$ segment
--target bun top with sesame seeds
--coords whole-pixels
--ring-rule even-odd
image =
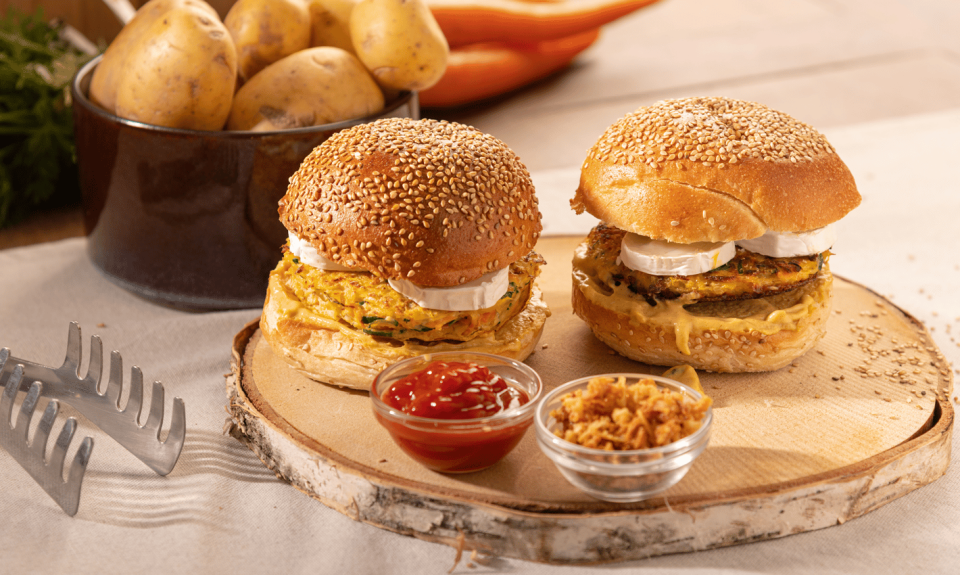
[[[288,190],[279,205],[280,221],[303,241],[308,241],[325,257],[346,266],[362,268],[384,279],[404,279],[427,287],[447,287],[469,282],[488,272],[500,270],[531,252],[542,230],[540,213],[529,171],[503,142],[468,126],[444,121],[391,118],[363,124],[337,133],[313,150],[290,180]]]
[[[767,232],[798,232],[816,229],[839,220],[862,201],[852,175],[822,134],[787,115],[756,103],[723,98],[690,98],[662,101],[629,114],[608,128],[589,152],[582,166],[580,184],[571,205],[578,214],[586,211],[616,227],[648,237],[679,243],[733,241],[758,237]]]

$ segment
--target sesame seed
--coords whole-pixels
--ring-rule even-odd
[[[381,275],[398,278],[409,276],[413,259],[401,261],[381,273],[381,260],[395,260],[390,252],[409,244],[424,249],[440,261],[447,261],[443,239],[466,225],[471,235],[493,246],[485,254],[511,263],[526,255],[527,251],[512,249],[523,245],[531,250],[542,229],[537,199],[528,170],[503,142],[468,126],[445,121],[392,118],[356,126],[336,133],[311,152],[291,178],[286,196],[279,201],[280,222],[328,258],[353,246],[357,249],[355,265]],[[459,253],[463,246],[458,244],[450,247]],[[430,267],[426,260],[421,261],[424,270]],[[333,241],[320,241],[323,236]]]

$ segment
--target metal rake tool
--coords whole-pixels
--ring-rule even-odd
[[[81,357],[81,334],[79,324],[71,322],[68,333],[67,351],[63,364],[58,368],[51,368],[13,357],[7,348],[0,349],[0,382],[7,381],[7,388],[16,366],[21,366],[23,375],[19,388],[25,392],[33,381],[41,382],[44,396],[60,400],[70,405],[160,475],[167,475],[174,468],[183,446],[186,430],[184,404],[180,397],[174,399],[169,433],[162,442],[160,436],[164,413],[164,387],[159,381],[153,383],[147,420],[142,426],[139,422],[144,399],[143,376],[139,367],[134,366],[131,370],[130,388],[126,405],[121,409],[120,404],[122,385],[122,358],[118,351],[111,352],[109,379],[104,389],[100,390],[103,373],[103,344],[98,336],[91,337],[91,355],[86,377],[80,379],[79,372]]]
[[[50,400],[35,431],[32,443],[28,441],[28,432],[42,389],[42,384],[36,381],[29,384],[29,390],[21,405],[15,427],[11,427],[11,416],[15,398],[23,377],[23,367],[17,364],[8,378],[0,403],[0,446],[8,452],[60,506],[69,515],[74,516],[78,509],[82,481],[93,447],[93,438],[87,437],[83,440],[70,466],[68,480],[63,480],[64,460],[76,429],[76,420],[70,417],[64,425],[56,441],[50,459],[46,458],[47,441],[54,425],[59,409],[58,400]]]

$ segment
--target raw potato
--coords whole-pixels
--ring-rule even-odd
[[[118,87],[116,113],[122,117],[158,126],[200,130],[221,130],[229,114],[237,78],[237,55],[232,39],[220,20],[195,7],[181,6],[170,10],[152,23],[129,48]]]
[[[220,18],[212,7],[202,0],[150,0],[137,10],[136,14],[121,30],[105,51],[92,76],[89,91],[90,100],[108,112],[116,113],[117,90],[125,59],[130,48],[157,19],[172,8],[182,6],[190,6],[208,11],[213,17]]]
[[[224,19],[224,24],[232,37],[237,50],[239,74],[242,81],[247,81],[265,67],[283,58],[310,46],[311,32],[310,13],[304,0],[238,0],[230,9]]]
[[[301,51],[272,64],[253,77],[237,91],[227,125],[228,130],[250,130],[267,131],[312,126],[363,117],[381,111],[384,105],[384,96],[368,71],[356,57],[341,49],[333,47],[316,47]]]
[[[351,13],[355,4],[355,0],[308,0],[308,6],[310,14],[311,28],[310,46],[314,47],[321,46],[334,46],[355,54],[350,34],[349,23]]]
[[[445,71],[449,50],[448,43],[424,0],[359,0],[353,10],[350,20],[350,30],[356,54],[371,72],[382,87],[398,90],[423,91],[439,81]]]

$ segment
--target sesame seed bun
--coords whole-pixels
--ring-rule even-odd
[[[324,257],[351,267],[359,267],[385,279],[405,279],[426,287],[447,287],[469,282],[486,273],[502,269],[531,252],[541,232],[541,218],[530,174],[514,153],[498,139],[465,125],[440,121],[393,118],[364,124],[339,132],[315,149],[291,178],[287,192],[279,206],[280,221],[302,240],[310,242]]]
[[[459,350],[479,351],[523,360],[534,351],[549,313],[535,282],[542,259],[532,251],[542,230],[541,217],[529,173],[513,152],[499,140],[468,126],[440,121],[393,118],[356,126],[337,133],[313,150],[290,180],[287,192],[279,204],[280,221],[302,241],[309,242],[323,256],[357,271],[337,272],[319,270],[296,259],[288,272],[283,259],[270,276],[260,327],[272,350],[296,370],[317,381],[367,391],[374,376],[395,361],[432,352]],[[508,304],[500,316],[494,307],[459,311],[433,324],[430,312],[388,286],[386,280],[401,279],[432,288],[454,287],[507,267],[525,277],[499,298]],[[396,331],[374,330],[368,320],[399,326]]]
[[[614,228],[658,240],[683,244],[698,242],[732,242],[760,237],[767,232],[805,232],[833,224],[862,201],[851,173],[822,134],[785,114],[756,103],[722,98],[691,98],[662,101],[629,114],[608,128],[588,154],[582,166],[580,184],[570,205],[578,214],[587,211],[603,221],[577,250],[573,266],[573,311],[589,324],[596,337],[626,357],[654,365],[685,365],[716,372],[770,371],[783,367],[813,347],[823,336],[831,305],[832,279],[827,262],[829,250],[820,252],[812,275],[794,282],[780,268],[802,265],[778,257],[760,261],[755,268],[735,266],[727,276],[700,274],[653,277],[658,281],[688,288],[643,292],[634,273],[619,261],[620,248],[602,244],[598,230]]]
[[[768,230],[779,232],[800,232],[819,228],[842,218],[862,201],[851,173],[822,134],[787,115],[756,103],[722,98],[691,98],[665,101],[635,111],[610,126],[591,149],[582,167],[580,183],[571,205],[578,214],[585,211],[614,226],[644,236],[679,243],[731,241],[758,237]]]

